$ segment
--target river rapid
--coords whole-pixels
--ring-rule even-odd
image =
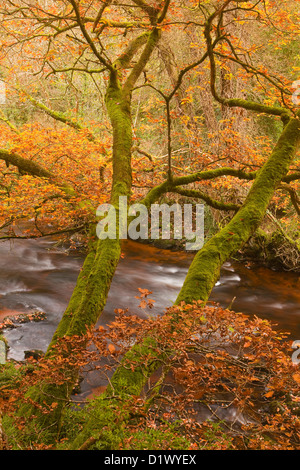
[[[3,330],[9,345],[8,359],[23,360],[25,350],[38,349],[45,351],[69,301],[84,259],[84,255],[73,252],[69,254],[50,239],[18,240],[0,243],[1,268],[0,273],[0,322],[7,316],[39,310],[46,313],[46,317],[43,321],[20,324],[17,328]],[[234,310],[268,319],[277,324],[280,330],[289,331],[292,339],[300,339],[300,281],[299,274],[288,272],[278,272],[263,267],[251,266],[231,261],[224,264],[221,275],[212,292],[210,300],[217,302],[224,307],[231,305]],[[105,324],[114,319],[114,308],[126,308],[139,315],[143,314],[135,297],[138,293],[138,288],[145,288],[153,292],[151,296],[155,301],[152,313],[160,313],[175,300],[183,282],[193,256],[187,253],[159,249],[146,245],[128,241],[124,244],[123,255],[113,280],[105,309],[99,322]]]

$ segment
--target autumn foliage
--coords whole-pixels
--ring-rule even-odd
[[[287,266],[299,267],[299,105],[293,101],[294,82],[299,79],[299,0],[276,2],[272,0],[244,1],[223,0],[187,1],[130,0],[126,3],[97,0],[4,0],[0,7],[0,74],[6,86],[6,102],[0,110],[0,221],[1,239],[55,236],[70,244],[70,233],[79,233],[88,254],[70,302],[45,358],[13,367],[13,383],[5,369],[1,375],[1,408],[16,426],[7,448],[65,448],[81,432],[84,439],[89,406],[75,410],[74,376],[93,367],[106,379],[106,411],[115,410],[115,418],[101,429],[97,439],[92,435],[81,447],[115,445],[117,449],[160,448],[223,449],[299,449],[299,371],[291,362],[289,346],[284,336],[259,317],[251,318],[214,306],[189,301],[208,298],[224,261],[237,252],[260,228],[266,240],[274,242],[273,231],[292,246]],[[180,294],[184,299],[161,316],[141,319],[121,309],[112,324],[86,332],[86,323],[94,325],[102,312],[121,251],[120,240],[95,240],[92,235],[98,205],[127,195],[132,202],[205,202],[209,221],[207,245],[196,256]],[[157,368],[138,395],[126,395],[126,390],[110,390],[110,380],[115,370],[125,379],[142,366],[151,371],[154,363]],[[150,344],[136,360],[126,361],[131,347],[150,340]],[[139,290],[140,308],[151,307],[148,290]],[[16,413],[26,403],[32,418],[25,420]],[[26,442],[26,429],[37,431]],[[45,416],[51,424],[44,427]]]
[[[119,449],[152,449],[187,448],[195,450],[208,449],[269,449],[276,450],[299,449],[300,442],[299,413],[299,388],[300,378],[298,370],[291,360],[291,344],[286,339],[288,335],[271,326],[269,322],[258,317],[251,318],[213,305],[204,306],[199,303],[170,307],[163,316],[141,318],[122,310],[116,311],[116,319],[105,327],[101,326],[83,338],[65,338],[61,343],[61,354],[52,359],[30,360],[23,366],[17,388],[10,389],[9,384],[1,384],[1,405],[8,414],[21,400],[26,400],[26,390],[43,378],[44,382],[60,384],[65,381],[65,365],[79,365],[85,372],[95,370],[108,385],[112,373],[117,366],[134,370],[140,363],[124,361],[125,354],[135,344],[139,344],[151,333],[154,342],[151,350],[141,359],[146,366],[159,357],[165,357],[139,396],[128,398],[125,416],[121,407],[113,422],[107,423],[107,433],[117,425],[119,429],[124,418],[126,423],[125,430],[118,445]],[[77,430],[81,426],[82,412],[76,410],[76,389],[66,409],[73,410]],[[72,436],[74,430],[65,428],[57,444],[58,448],[65,445]],[[58,404],[54,402],[49,406],[36,405],[43,414],[51,413]],[[148,294],[141,291],[142,308],[152,307],[152,301],[148,301]],[[19,443],[22,447],[22,427],[27,424],[20,417],[16,424],[20,430]],[[44,448],[41,443],[32,443],[33,448]],[[119,400],[112,392],[111,400]],[[79,399],[79,409],[83,405]],[[30,418],[34,424],[34,415]]]

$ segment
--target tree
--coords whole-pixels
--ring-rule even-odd
[[[132,197],[132,159],[133,137],[131,110],[133,92],[142,87],[158,94],[165,108],[167,159],[166,178],[150,190],[140,201],[148,207],[166,193],[205,200],[207,204],[217,209],[234,211],[234,215],[228,224],[208,241],[196,255],[175,304],[185,302],[189,304],[196,300],[206,302],[217,279],[223,262],[242,247],[258,228],[277,188],[283,183],[288,184],[299,179],[299,171],[289,171],[297,153],[300,138],[299,115],[292,101],[291,78],[257,64],[258,55],[255,45],[244,44],[230,32],[231,24],[240,25],[247,21],[257,27],[264,24],[274,31],[280,26],[277,38],[279,46],[282,39],[281,31],[293,38],[297,2],[278,10],[272,2],[231,1],[206,2],[198,6],[191,1],[186,11],[178,2],[145,2],[141,0],[132,0],[130,7],[106,2],[67,1],[30,3],[21,0],[5,2],[2,8],[2,27],[5,34],[3,54],[13,50],[26,51],[34,65],[33,72],[47,75],[84,72],[90,76],[104,72],[107,82],[105,102],[112,129],[112,181],[109,199],[119,217],[119,196]],[[268,158],[255,171],[246,171],[244,161],[240,165],[220,166],[217,159],[213,169],[205,169],[206,161],[201,162],[202,169],[189,174],[178,174],[172,151],[172,127],[175,110],[172,105],[188,76],[206,66],[209,71],[209,88],[217,110],[238,110],[275,117],[282,122],[282,129],[275,145]],[[71,299],[46,354],[47,359],[56,356],[61,339],[83,335],[96,323],[103,309],[112,279],[121,254],[120,238],[100,240],[95,236],[95,219],[89,215],[87,220],[90,230],[88,253]],[[176,77],[168,70],[172,84],[165,90],[159,86],[159,77],[152,78],[146,68],[158,44],[174,32],[178,23],[180,32],[192,24],[200,35],[196,58],[187,64],[182,63]],[[113,390],[120,398],[117,409],[133,395],[139,395],[145,381],[157,367],[160,357],[149,365],[140,364],[132,371],[120,366],[111,379],[111,386],[94,405],[93,411],[98,417],[97,425],[91,420],[72,445],[80,448],[93,434],[96,426],[110,419],[116,408],[107,406],[107,398]],[[67,365],[63,384],[31,388],[29,395],[33,401],[40,404],[48,400],[57,403],[50,416],[39,415],[37,422],[42,426],[51,425],[55,435],[63,417],[63,411],[79,371]],[[223,203],[201,190],[181,186],[210,181],[227,175],[253,184],[242,204]],[[8,150],[1,150],[0,158],[21,171],[58,185],[62,193],[76,197],[76,190],[44,167]],[[231,81],[230,71],[233,67],[257,99],[253,100],[245,96],[232,97],[224,96],[218,91],[220,79],[224,89],[224,79]],[[53,118],[81,132],[81,126],[67,116],[54,111],[27,93],[30,102]],[[153,348],[153,340],[149,334],[142,343],[127,353],[132,362],[137,362],[142,353]],[[122,32],[122,52],[118,52],[114,36]],[[21,408],[22,417],[33,412],[27,404]],[[93,140],[93,133],[87,132],[87,138]]]

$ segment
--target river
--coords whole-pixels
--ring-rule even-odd
[[[73,252],[69,254],[61,247],[57,247],[52,239],[18,240],[0,243],[1,266],[0,273],[0,323],[5,316],[37,310],[46,312],[46,317],[43,321],[24,323],[13,329],[6,329],[4,333],[9,345],[8,359],[23,360],[24,351],[34,349],[46,350],[59,321],[67,305],[84,259],[83,255]],[[290,339],[300,339],[300,281],[299,274],[288,272],[279,272],[256,266],[250,266],[232,261],[224,264],[220,279],[212,291],[211,300],[219,303],[225,308],[233,302],[232,308],[237,311],[265,318],[278,324],[278,328],[291,333]],[[153,292],[151,296],[155,301],[153,312],[161,312],[175,300],[183,282],[192,258],[191,254],[160,249],[134,242],[126,242],[122,257],[113,280],[105,309],[99,322],[105,324],[114,318],[114,308],[129,308],[133,313],[143,314],[135,297],[138,293],[138,288],[146,288]]]

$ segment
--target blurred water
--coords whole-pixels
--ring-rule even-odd
[[[12,243],[8,242],[0,242],[0,322],[7,315],[34,310],[40,310],[46,312],[46,319],[40,322],[25,323],[12,330],[6,330],[5,334],[10,348],[8,357],[18,360],[24,359],[24,351],[30,349],[40,349],[45,351],[69,301],[84,259],[82,255],[74,253],[68,255],[50,239],[40,240],[17,240]],[[249,268],[240,263],[228,262],[224,264],[220,278],[212,292],[211,299],[225,307],[229,306],[234,299],[232,306],[234,310],[256,315],[278,323],[278,328],[291,332],[291,339],[300,339],[299,311],[300,301],[300,276],[293,273],[277,272],[265,268],[257,267]],[[145,315],[138,306],[139,302],[135,297],[138,293],[138,288],[146,288],[153,292],[151,296],[155,301],[153,313],[160,313],[174,302],[181,287],[193,256],[186,253],[172,252],[133,242],[126,242],[123,255],[113,280],[105,309],[99,322],[104,324],[113,319],[115,308],[128,308],[134,313]]]

